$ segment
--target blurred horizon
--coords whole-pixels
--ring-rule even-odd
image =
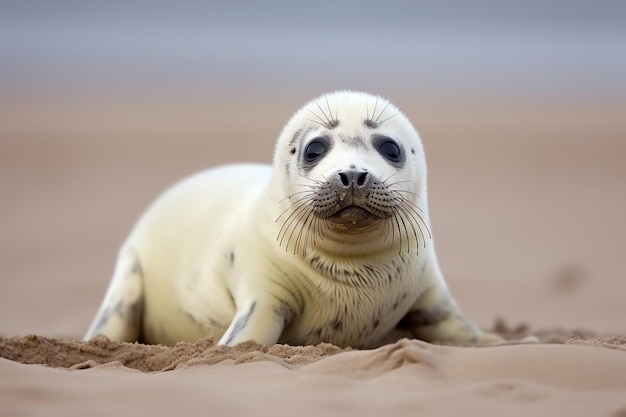
[[[531,97],[598,98],[622,101],[626,96],[626,3],[617,1],[529,1],[516,3],[489,1],[468,2],[454,1],[412,3],[395,0],[386,2],[358,1],[304,3],[276,0],[267,2],[209,2],[205,3],[131,2],[46,2],[42,1],[4,2],[0,6],[0,94],[5,97],[27,95],[60,96],[86,96],[136,94],[177,94],[205,96],[217,93],[257,92],[261,94],[292,95],[294,91],[305,97],[334,89],[356,89],[382,94],[418,94],[422,96]]]

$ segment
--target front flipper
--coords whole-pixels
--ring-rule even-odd
[[[236,314],[230,325],[220,340],[218,344],[232,346],[242,342],[251,340],[264,345],[273,345],[278,341],[288,319],[284,311],[279,306],[274,303],[262,300],[254,300],[238,306]]]
[[[485,345],[500,344],[506,341],[503,338],[495,334],[484,332],[467,320],[462,314],[452,299],[445,303],[429,308],[425,308],[418,305],[414,306],[399,323],[398,327],[408,330],[417,338],[425,341],[464,345]]]
[[[430,273],[430,287],[421,295],[398,325],[398,327],[409,331],[417,338],[430,342],[436,342],[463,345],[486,345],[501,344],[505,342],[503,338],[495,334],[484,332],[466,319],[451,295],[437,268]]]
[[[484,346],[523,343],[534,343],[539,340],[533,336],[518,340],[507,340],[496,334],[483,331],[466,319],[458,306],[445,287],[433,287],[424,293],[400,322],[397,327],[410,331],[415,337],[428,342],[436,342],[459,345],[465,345]]]

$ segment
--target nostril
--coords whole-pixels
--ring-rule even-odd
[[[357,184],[360,188],[361,187],[365,184],[367,175],[367,172],[363,172],[359,174],[357,178]]]
[[[344,172],[339,172],[339,176],[341,181],[343,185],[347,187],[350,183],[348,178]]]

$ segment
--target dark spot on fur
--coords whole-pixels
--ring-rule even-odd
[[[185,314],[190,321],[196,324],[199,324],[198,321],[194,315],[189,312],[185,312]]]
[[[295,133],[289,143],[289,146],[293,146],[305,129],[303,128],[302,128],[295,132]],[[295,153],[295,147],[292,148],[292,153]]]
[[[379,127],[379,124],[374,121],[370,119],[366,119],[365,121],[364,119],[364,125],[369,128],[373,129]]]
[[[133,274],[141,274],[141,272],[142,272],[140,263],[137,261],[132,265],[131,272]]]
[[[143,312],[143,302],[142,300],[138,300],[130,305],[127,310],[129,319],[134,322],[139,322],[141,319]]]
[[[194,315],[189,312],[184,312],[187,317],[188,317],[190,321],[202,327],[206,327],[206,321],[212,327],[220,327],[220,323],[216,320],[210,317],[206,318],[207,319],[203,322],[197,319]]]
[[[284,300],[272,294],[276,300],[278,300],[280,305],[274,307],[274,313],[279,317],[283,317],[283,324],[285,328],[290,322],[294,314],[294,308],[288,303]]]
[[[375,329],[379,326],[380,322],[381,313],[379,311],[374,318],[373,321],[373,329]]]
[[[429,310],[425,309],[419,309],[417,310],[409,311],[402,319],[398,325],[401,328],[412,330],[422,327],[436,325],[449,318],[449,310],[433,309]]]
[[[297,148],[293,147],[290,152],[292,155],[296,153],[296,149]]]
[[[329,129],[333,129],[339,126],[340,123],[339,120],[335,119],[334,120],[330,120],[326,125],[327,128]]]
[[[415,151],[412,147],[411,152],[413,154],[415,154]]]
[[[305,340],[308,340],[312,344],[320,343],[322,333],[322,329],[320,328],[316,328],[315,330],[311,331],[305,336]]]
[[[234,251],[231,250],[229,260],[230,258],[230,263],[232,267],[234,264],[235,258]]]
[[[338,317],[334,319],[331,325],[333,329],[333,330],[337,331],[341,330],[343,326],[343,324],[342,320]]]

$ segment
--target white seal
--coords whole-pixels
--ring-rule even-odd
[[[363,93],[340,91],[309,102],[290,119],[277,141],[273,165],[234,165],[211,169],[184,180],[162,195],[142,216],[121,249],[112,281],[86,339],[101,333],[114,340],[169,344],[212,336],[222,344],[233,345],[250,339],[269,346],[278,342],[297,345],[327,342],[340,346],[369,347],[399,324],[423,340],[463,344],[489,344],[501,341],[501,337],[483,332],[465,319],[446,286],[436,258],[429,220],[426,186],[426,164],[422,141],[409,120],[388,100]]]

